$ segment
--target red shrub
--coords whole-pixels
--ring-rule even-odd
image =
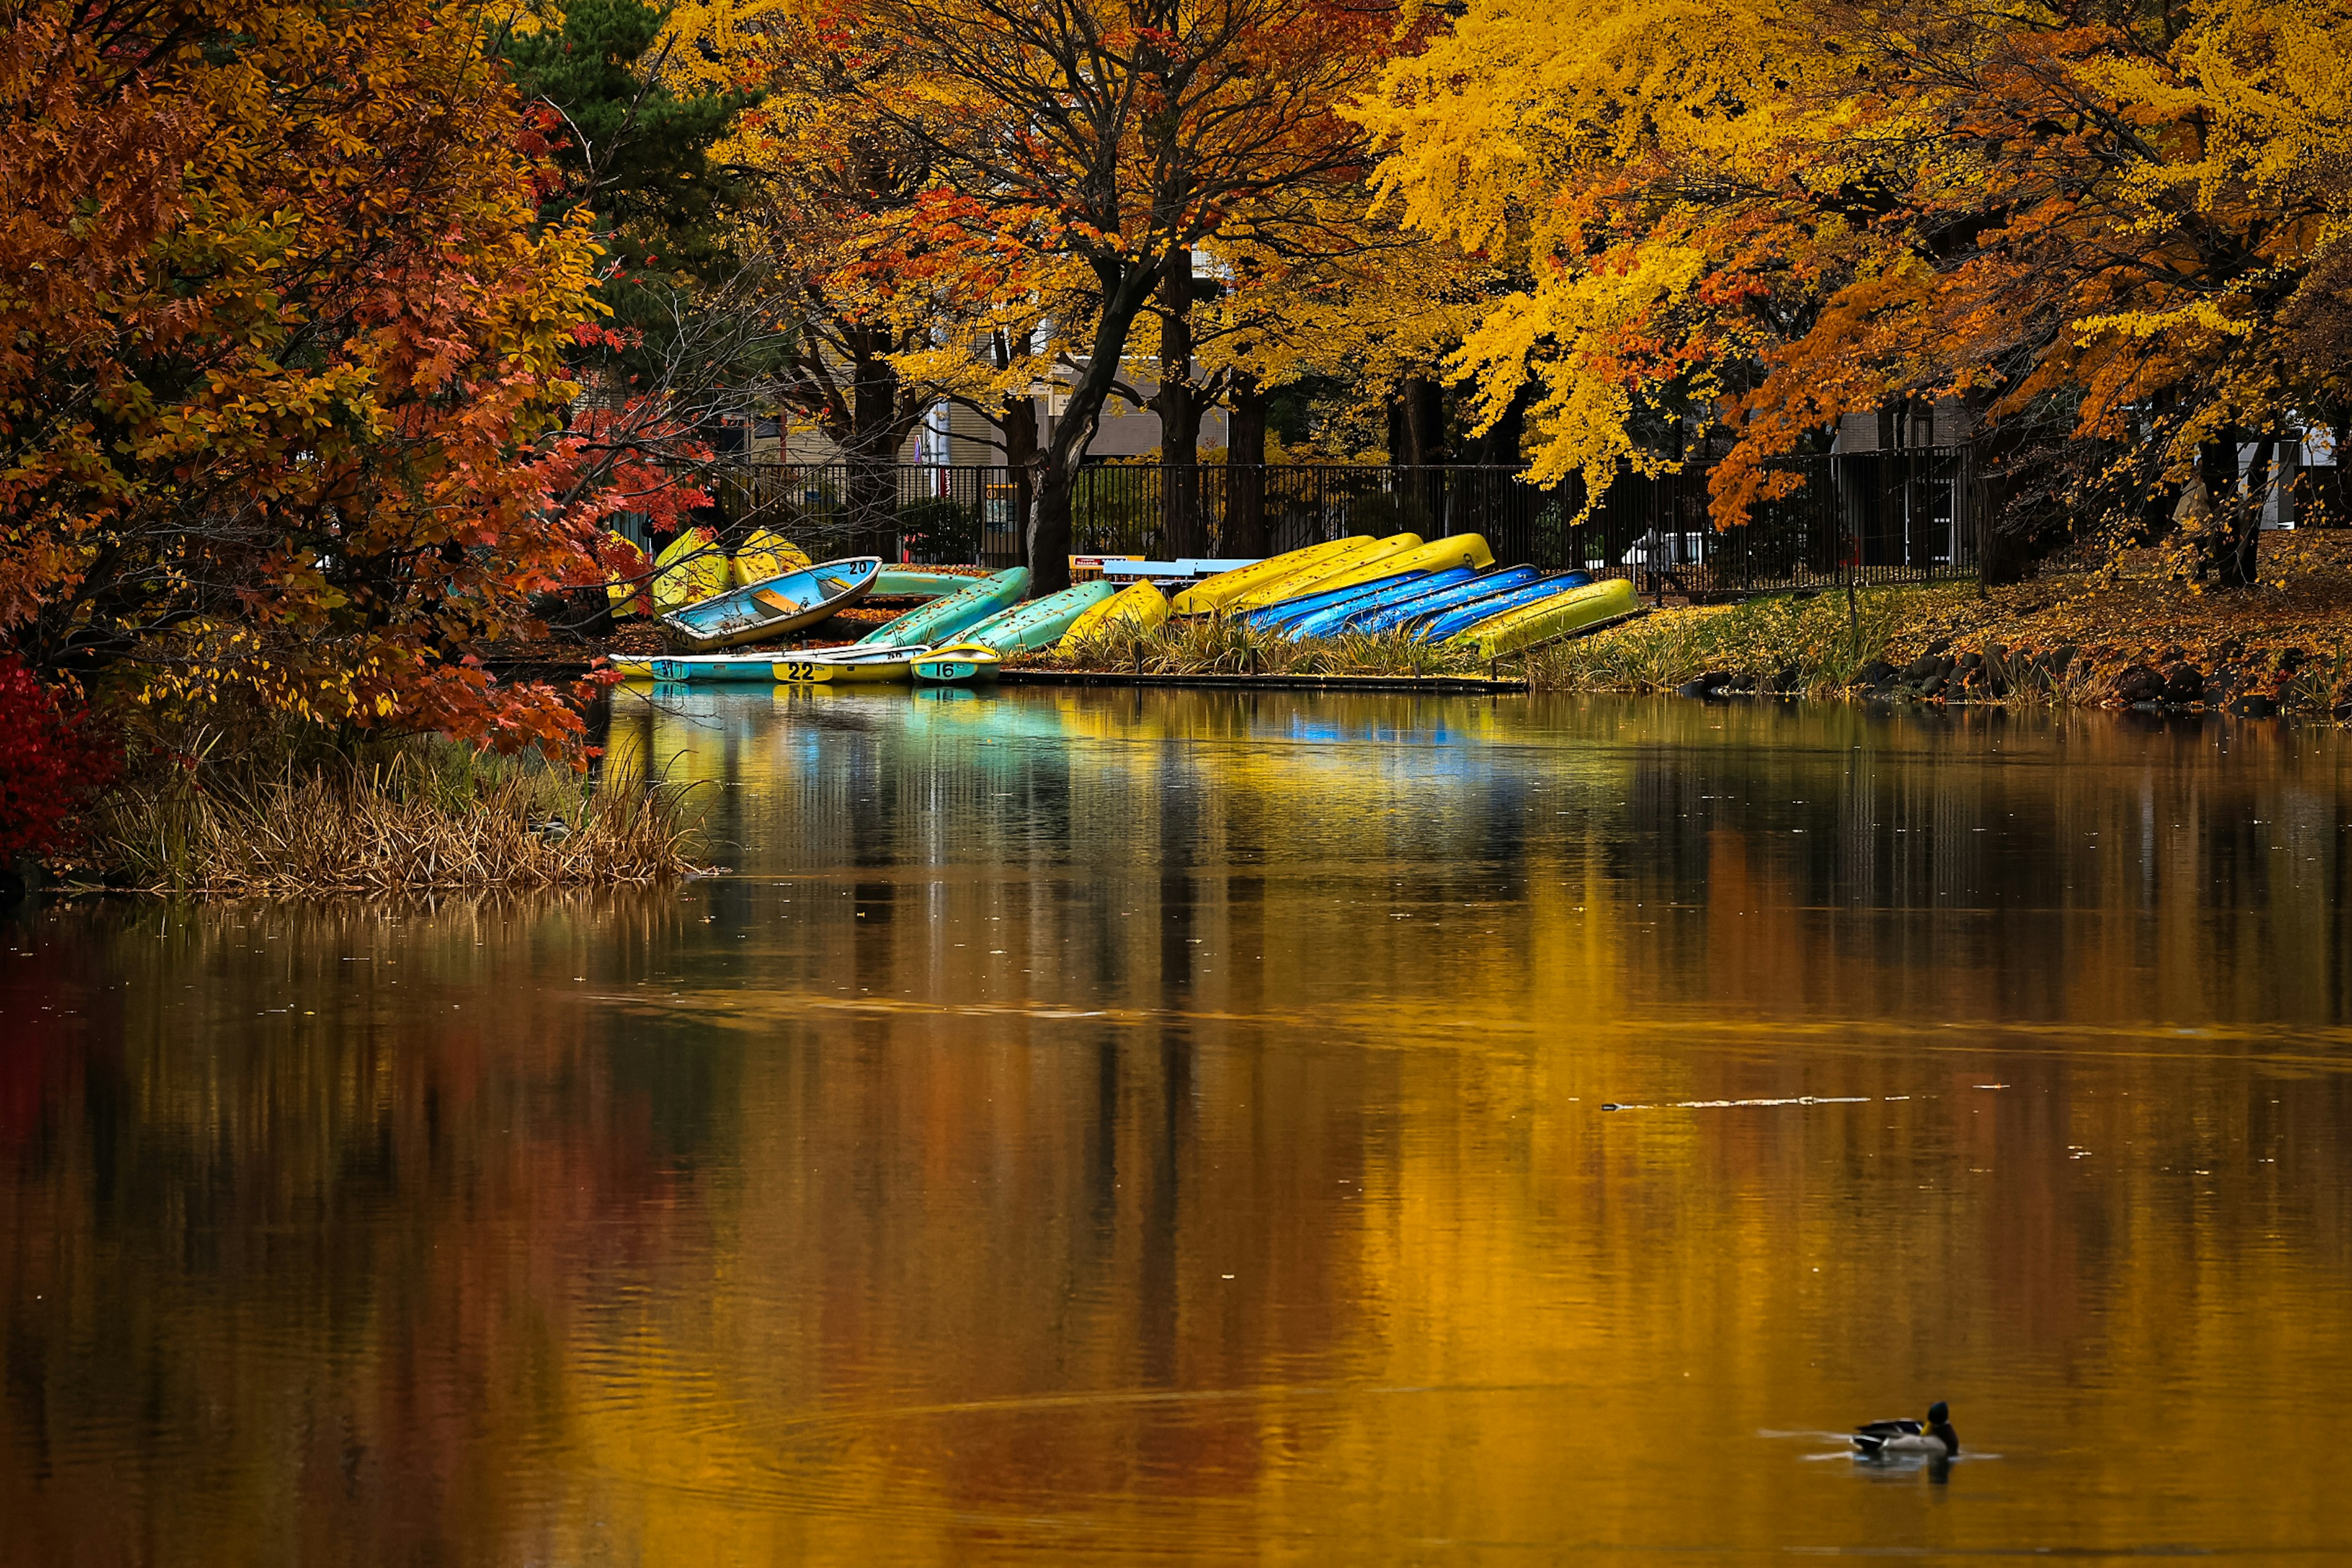
[[[79,700],[64,700],[44,688],[16,656],[0,655],[0,868],[26,853],[53,852],[67,847],[77,810],[114,777],[120,756],[94,733],[89,712]]]

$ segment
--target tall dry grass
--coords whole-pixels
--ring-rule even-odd
[[[1036,655],[1033,662],[1050,668],[1168,675],[1239,674],[1427,676],[1482,673],[1485,663],[1469,650],[1435,645],[1408,632],[1359,633],[1292,641],[1273,631],[1250,626],[1238,617],[1219,616],[1187,617],[1148,629],[1123,621],[1105,628],[1070,650]]]
[[[694,832],[687,791],[627,776],[583,777],[542,762],[484,757],[446,742],[413,742],[375,761],[285,762],[269,773],[200,764],[149,771],[108,796],[94,816],[85,867],[110,886],[135,890],[280,895],[418,893],[441,890],[653,883],[690,873]]]
[[[1671,689],[1714,670],[1754,677],[1759,689],[1816,692],[1851,686],[1873,659],[1890,658],[1899,641],[1926,619],[1975,592],[1967,584],[1877,588],[1858,594],[1851,608],[1843,593],[1825,593],[1807,598],[1787,594],[1731,605],[1660,612],[1594,635],[1536,650],[1524,661],[1528,678],[1536,689],[1646,691]]]

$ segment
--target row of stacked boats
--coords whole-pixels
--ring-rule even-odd
[[[1157,582],[1087,582],[1024,603],[1031,574],[1018,567],[981,577],[888,565],[873,557],[838,561],[744,584],[672,612],[661,623],[681,655],[613,661],[625,679],[806,683],[920,682],[966,684],[991,679],[1005,657],[1049,647],[1076,650],[1118,622],[1147,629],[1177,616],[1227,616],[1291,639],[1359,633],[1400,633],[1463,647],[1490,660],[1622,616],[1637,608],[1631,585],[1620,579],[1596,584],[1581,572],[1546,573],[1530,566],[1498,567],[1484,538],[1465,533],[1430,542],[1406,532],[1383,539],[1357,536],[1306,547],[1192,583],[1171,598]],[[871,594],[923,602],[849,644],[782,654],[719,651],[815,626]]]

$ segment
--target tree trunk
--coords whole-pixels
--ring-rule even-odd
[[[1421,521],[1434,526],[1443,502],[1437,489],[1442,477],[1425,470],[1446,462],[1443,389],[1433,377],[1414,376],[1402,380],[1392,408],[1391,458],[1392,468],[1417,470],[1395,475],[1391,485],[1398,500],[1419,513]]]
[[[1160,273],[1159,268],[1105,259],[1094,264],[1101,288],[1101,302],[1087,361],[1071,387],[1068,400],[1035,464],[1037,477],[1029,529],[1030,595],[1036,598],[1068,586],[1076,487],[1087,451],[1098,431],[1103,407],[1116,380],[1134,321],[1147,302]]]
[[[897,371],[885,357],[893,345],[887,329],[861,329],[846,334],[853,353],[848,396],[849,428],[830,432],[842,450],[848,471],[847,515],[828,538],[801,543],[816,560],[827,555],[876,554],[893,561],[899,553],[897,529],[897,470],[899,447],[917,413],[905,406],[904,389]]]
[[[1199,436],[1202,409],[1192,381],[1192,253],[1188,247],[1171,250],[1160,272],[1156,307],[1160,317],[1159,382],[1150,402],[1160,419],[1161,491],[1160,496],[1162,552],[1171,558],[1201,554]]]
[[[1030,514],[1034,473],[1040,452],[1039,430],[1035,399],[1027,395],[1004,397],[1001,422],[1013,492],[1011,513],[1017,521],[1014,531],[1014,551],[1020,564],[1027,564],[1026,521]]]
[[[2258,583],[2258,552],[2263,516],[2268,503],[2273,463],[2277,443],[2275,436],[2264,436],[2258,442],[2244,480],[2244,494],[2232,494],[2218,520],[2223,542],[2218,566],[2218,584],[2224,588],[2249,588]]]
[[[1267,396],[1255,376],[1242,375],[1235,380],[1232,393],[1227,471],[1227,527],[1217,553],[1231,557],[1263,558],[1272,552],[1266,525],[1265,501]]]

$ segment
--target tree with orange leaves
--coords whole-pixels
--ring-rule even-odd
[[[532,595],[592,576],[628,443],[589,423],[562,429],[578,390],[566,363],[596,331],[595,254],[584,219],[541,226],[546,168],[519,146],[528,130],[500,68],[485,55],[486,16],[461,0],[375,0],[357,5],[23,0],[0,47],[0,637],[47,679],[79,679],[138,700],[205,704],[237,699],[330,730],[440,730],[503,747],[568,745],[581,730],[573,692],[491,682],[476,655],[483,641],[529,625]]]
[[[1132,327],[1198,248],[1227,238],[1281,248],[1323,224],[1317,197],[1363,170],[1362,137],[1334,108],[1388,44],[1394,18],[1361,10],[1255,0],[870,0],[856,7],[823,5],[817,13],[847,65],[839,80],[844,111],[920,170],[920,190],[863,218],[859,244],[899,267],[993,279],[990,299],[1022,300],[1066,285],[1073,294],[1053,323],[1066,354],[1066,403],[1034,458],[1028,551],[1037,594],[1065,585],[1076,476],[1128,357]]]

